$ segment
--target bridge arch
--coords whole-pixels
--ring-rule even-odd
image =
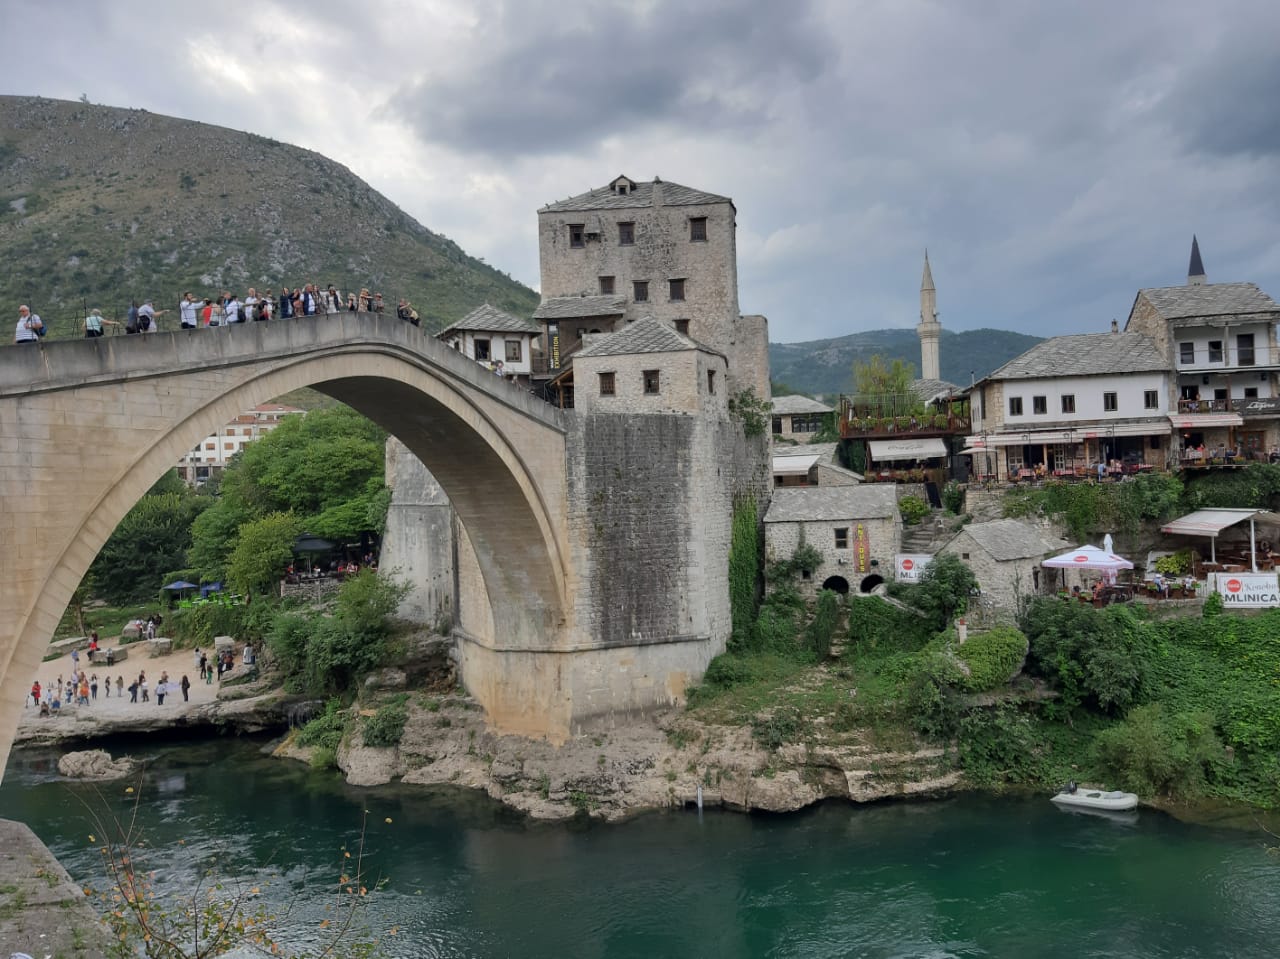
[[[565,431],[559,414],[406,324],[369,317],[343,317],[219,330],[49,344],[15,359],[33,368],[25,383],[17,372],[0,376],[0,484],[7,520],[0,619],[0,761],[4,762],[25,691],[69,598],[112,531],[152,484],[198,442],[246,409],[302,386],[311,386],[357,409],[399,439],[423,461],[444,488],[469,535],[491,604],[493,636],[479,638],[507,649],[554,649],[565,630],[571,604],[567,598],[570,559],[565,542]]]

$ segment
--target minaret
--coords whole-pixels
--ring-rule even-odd
[[[920,297],[920,322],[918,330],[921,346],[921,378],[928,380],[940,380],[939,339],[941,328],[936,307],[936,294],[926,249]]]
[[[1188,271],[1187,285],[1192,286],[1205,285],[1207,280],[1196,237],[1193,233],[1193,240]]]

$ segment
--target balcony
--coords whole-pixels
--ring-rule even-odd
[[[1232,412],[1231,401],[1226,399],[1178,399],[1178,414],[1185,414],[1226,413]]]
[[[927,409],[913,396],[841,397],[839,409],[840,434],[843,439],[867,439],[884,437],[919,436],[932,437],[970,433],[972,424],[968,400],[956,400]]]

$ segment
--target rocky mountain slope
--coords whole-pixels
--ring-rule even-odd
[[[273,289],[312,281],[346,290],[363,287],[382,292],[392,307],[402,295],[414,302],[428,325],[438,328],[484,302],[527,316],[539,301],[535,293],[424,227],[344,167],[316,153],[252,134],[136,110],[38,98],[0,96],[0,263],[0,315],[16,317],[18,302],[27,302],[52,324],[51,335],[78,335],[84,308],[101,307],[105,316],[122,316],[131,298],[155,297],[157,308],[172,308],[185,288],[202,295],[229,288],[243,296],[248,286]]]

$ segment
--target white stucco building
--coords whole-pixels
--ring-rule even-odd
[[[205,438],[181,459],[177,465],[178,474],[188,485],[201,486],[224,468],[230,460],[248,444],[275,429],[286,416],[306,414],[304,410],[277,404],[261,404],[241,414],[217,432]]]
[[[472,359],[486,366],[495,367],[500,363],[503,375],[527,382],[532,371],[532,359],[535,341],[542,329],[535,323],[515,316],[485,303],[437,334],[437,338]]]

